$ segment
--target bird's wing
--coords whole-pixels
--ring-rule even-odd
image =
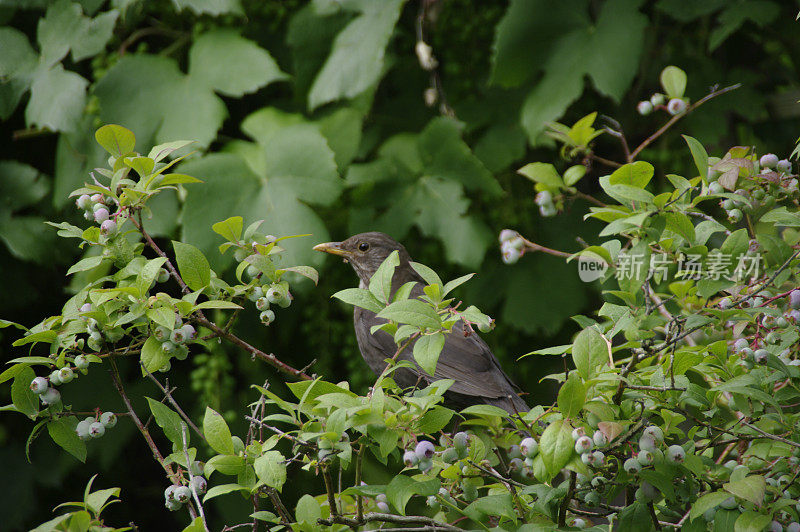
[[[413,344],[408,346],[398,357],[416,364],[416,373],[428,382],[443,379],[451,379],[455,381],[448,391],[465,395],[490,398],[498,398],[516,394],[515,386],[500,367],[499,363],[483,340],[474,332],[464,337],[463,322],[458,322],[448,334],[433,377],[419,367],[413,357]],[[358,308],[355,317],[355,324],[362,355],[373,370],[379,372],[385,367],[384,358],[390,358],[396,351],[397,347],[391,335],[383,331],[377,331],[373,334],[369,333],[371,326],[387,322],[371,312]]]

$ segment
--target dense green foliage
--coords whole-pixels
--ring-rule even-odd
[[[655,242],[667,252],[741,248],[746,220],[728,222],[708,196],[698,145],[715,155],[751,161],[742,178],[756,176],[752,150],[729,151],[733,145],[789,156],[798,130],[796,8],[773,1],[707,2],[611,0],[552,3],[538,0],[474,3],[458,0],[418,3],[349,0],[344,2],[170,1],[3,2],[0,12],[0,116],[3,120],[0,169],[3,209],[0,213],[1,317],[30,326],[46,316],[64,315],[63,302],[99,280],[127,283],[125,263],[143,251],[132,242],[108,261],[88,250],[107,244],[98,233],[82,250],[59,238],[45,220],[84,225],[68,196],[107,163],[106,145],[95,143],[94,132],[102,123],[119,123],[135,132],[136,142],[116,157],[180,138],[196,140],[195,151],[172,170],[199,178],[204,184],[167,187],[152,198],[130,196],[135,211],[145,199],[144,222],[149,234],[175,258],[169,239],[193,246],[228,287],[237,285],[234,253],[221,254],[212,224],[241,215],[247,224],[263,218],[263,235],[314,235],[285,241],[280,267],[306,263],[321,269],[321,288],[303,280],[291,289],[297,301],[266,329],[253,306],[237,315],[236,334],[292,367],[307,369],[330,382],[345,380],[360,395],[374,382],[356,351],[348,308],[328,296],[354,283],[350,270],[310,251],[312,244],[364,230],[383,230],[404,241],[416,259],[434,266],[446,280],[473,270],[480,274],[455,294],[496,318],[498,326],[486,339],[507,367],[523,354],[551,344],[570,345],[577,330],[594,350],[590,318],[568,319],[579,313],[597,317],[599,294],[558,257],[531,253],[512,266],[502,265],[495,235],[508,226],[541,245],[571,253],[621,232],[620,242]],[[3,414],[4,485],[13,487],[0,502],[10,528],[43,522],[47,512],[101,471],[95,486],[121,486],[124,503],[108,508],[109,521],[156,528],[168,518],[160,503],[164,476],[130,422],[123,422],[90,447],[84,467],[39,435],[26,450],[30,422],[19,415]],[[243,412],[259,395],[249,387],[267,381],[278,398],[290,396],[281,376],[234,345],[207,341],[185,361],[174,362],[169,375],[177,400],[198,421],[208,408],[221,413],[236,435],[247,434]],[[663,111],[639,117],[635,105],[659,89],[659,73],[669,64],[689,73],[684,95],[694,103],[716,86],[743,85],[704,104],[634,157],[654,164],[623,183],[599,179],[613,170],[602,159],[627,162],[620,141],[607,131],[586,145],[586,136],[568,146],[546,126],[553,119],[571,126],[594,110],[606,115],[579,124],[601,131],[622,122],[632,149],[669,118]],[[669,318],[645,312],[641,278],[617,289],[597,320],[622,363],[649,340],[641,331],[662,330]],[[747,375],[738,388],[721,390],[747,415],[775,414],[775,408],[745,404],[782,370],[796,386],[796,368],[775,364],[749,372],[721,361],[706,373],[719,381]],[[721,392],[694,405],[675,391],[654,393],[644,418],[663,426],[671,442],[683,408],[705,408],[709,425],[726,422],[727,409],[713,405]],[[75,409],[125,410],[110,379],[96,370],[65,388]],[[677,299],[674,315],[695,320],[729,285],[652,284],[653,293]],[[554,402],[558,379],[536,384],[545,374],[564,369],[558,357],[516,362],[514,373],[531,404]],[[773,223],[791,226],[797,201],[783,195],[788,211],[775,211],[756,230],[774,271],[787,259],[792,232],[775,233]],[[590,423],[637,420],[639,415],[617,399],[615,412],[558,401],[563,415]],[[164,395],[131,361],[121,360],[119,371],[138,412],[149,412],[143,397]],[[230,495],[212,501],[213,525],[239,523],[252,509],[246,500]],[[282,496],[291,510],[302,495],[325,493],[313,471],[295,471]],[[634,199],[627,224],[600,212],[582,222],[589,195],[608,201],[606,194],[623,204]],[[735,238],[712,239],[711,224],[693,226],[677,215],[698,208],[718,219]],[[585,366],[578,384],[611,401],[608,371]],[[541,217],[532,184],[514,173],[529,161],[544,161],[521,171],[553,196],[557,217]],[[369,460],[364,473],[373,495],[399,471],[394,454],[388,470]],[[725,337],[711,335],[684,362],[720,357]],[[342,404],[296,418],[303,439]],[[24,346],[11,347],[20,331],[3,329],[3,361],[28,354]],[[751,326],[759,318],[753,309],[709,316]],[[407,420],[415,433],[439,431],[436,423],[420,429],[418,417],[442,407],[426,403]],[[637,375],[640,385],[665,386],[651,360]],[[613,186],[646,186],[650,192],[627,197]],[[732,202],[729,214],[743,201],[732,188],[715,199]],[[551,458],[542,482],[573,457]],[[614,262],[621,246],[606,245],[593,251]],[[562,499],[570,483],[549,495],[533,490],[539,499]],[[210,309],[209,319],[223,326],[229,313]],[[386,413],[409,407],[403,400],[391,398]],[[779,418],[764,431],[790,426],[791,418]],[[116,161],[144,176],[154,169]],[[652,419],[657,404],[676,414]],[[679,132],[695,137],[691,155]],[[12,403],[9,372],[3,404]],[[552,417],[550,426],[566,432],[566,423]],[[708,475],[689,459],[691,475]],[[672,387],[688,388],[678,371]],[[732,479],[712,468],[718,484]],[[75,263],[84,264],[65,280],[64,273]],[[537,515],[554,517],[544,502]],[[502,434],[502,447],[520,438]],[[684,197],[658,199],[678,189]],[[647,480],[667,494],[654,475]],[[767,213],[746,212],[748,221]],[[32,465],[19,460],[29,450]]]

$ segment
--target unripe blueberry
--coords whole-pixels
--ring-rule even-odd
[[[435,496],[431,495],[433,496],[428,496],[426,500],[426,505],[434,511],[437,512],[441,509],[441,504],[438,499]]]
[[[762,365],[766,365],[768,361],[769,356],[769,352],[764,349],[757,349],[754,354],[754,360],[757,364]]]
[[[607,479],[601,475],[594,477],[591,481],[591,486],[597,489],[601,489],[606,485],[607,481]]]
[[[444,449],[442,453],[441,457],[444,462],[451,463],[456,462],[459,458],[459,452],[453,447],[449,447]]]
[[[172,331],[170,335],[170,341],[175,344],[183,344],[186,340],[185,334],[183,328],[177,328]]]
[[[162,342],[161,347],[164,353],[171,354],[169,353],[174,353],[176,349],[176,344],[170,341],[166,341]]]
[[[167,328],[162,326],[157,326],[153,332],[153,336],[159,341],[165,341],[170,338],[171,331]]]
[[[81,440],[85,441],[91,438],[89,430],[90,429],[91,421],[83,420],[77,424],[76,429],[76,433]]]
[[[184,360],[188,357],[189,349],[185,344],[181,344],[176,346],[175,350],[172,355],[178,360]]]
[[[92,309],[92,304],[87,302],[80,307],[79,311],[82,313],[90,312]]]
[[[265,297],[260,297],[255,303],[256,308],[260,311],[263,311],[268,309],[270,304],[269,300]]]
[[[269,325],[271,323],[275,320],[275,315],[274,311],[268,309],[260,313],[259,317],[260,317],[261,322],[265,324],[265,325]]]
[[[504,263],[509,265],[514,264],[519,260],[522,255],[521,251],[520,251],[515,248],[507,248],[502,250],[502,260]]]
[[[527,458],[533,458],[537,454],[538,450],[538,444],[535,439],[528,437],[522,440],[519,447],[521,454]]]
[[[731,210],[735,208],[736,206],[732,199],[726,199],[721,202],[721,204],[722,208],[726,210]]]
[[[685,451],[680,445],[672,445],[667,449],[666,456],[669,461],[675,463],[680,463],[684,462],[686,456]]]
[[[683,99],[677,98],[671,98],[667,105],[667,111],[672,115],[677,115],[686,111],[687,107],[687,103]]]
[[[517,457],[518,458],[512,458],[509,462],[509,470],[513,472],[515,471],[519,472],[523,470],[526,464],[521,459]]]
[[[102,437],[105,433],[105,428],[103,424],[99,421],[95,421],[90,425],[89,429],[89,433],[92,438],[98,438]]]
[[[713,182],[709,184],[708,189],[709,193],[714,194],[720,194],[724,192],[724,189],[722,185],[717,182]]]
[[[594,445],[592,439],[587,436],[582,436],[575,442],[575,451],[580,454],[586,453],[592,449]]]
[[[509,447],[508,451],[508,455],[509,459],[520,458],[524,457],[523,456],[520,445],[513,445]]]
[[[185,486],[178,486],[175,490],[173,496],[174,500],[182,504],[188,502],[191,498],[192,494],[190,489]]]
[[[35,377],[31,382],[30,387],[31,391],[35,394],[40,395],[44,393],[48,388],[48,382],[46,378],[42,377]]]
[[[106,235],[111,235],[116,233],[117,229],[117,225],[115,221],[110,219],[106,219],[108,220],[103,221],[100,226],[100,230],[101,234]]]
[[[749,346],[749,342],[745,339],[743,338],[739,338],[734,344],[734,351],[738,352],[742,352],[741,351]]]
[[[551,204],[553,200],[552,194],[549,190],[545,190],[537,193],[535,200],[535,204],[539,206],[547,205]]]
[[[778,328],[784,328],[788,326],[788,322],[786,318],[783,316],[779,316],[775,321],[775,326]]]
[[[109,218],[109,212],[106,208],[101,206],[101,207],[94,209],[94,218],[97,223],[101,223],[107,221]]]
[[[588,525],[587,521],[581,518],[577,517],[572,520],[571,525],[573,527],[581,529],[586,528]]]
[[[727,309],[731,307],[732,306],[732,302],[731,298],[727,297],[723,297],[719,302],[719,307],[722,309]]]
[[[198,495],[203,495],[207,490],[207,482],[205,478],[201,476],[194,476],[191,480],[191,485],[194,489]]]
[[[117,423],[117,416],[112,412],[103,412],[100,417],[100,422],[105,428],[110,428],[114,427]]]
[[[414,451],[418,458],[423,459],[429,459],[433,457],[435,449],[433,444],[429,441],[425,440],[420,440],[417,444]]]
[[[419,470],[424,473],[427,472],[432,469],[433,465],[433,461],[430,459],[420,459],[418,466]]]
[[[468,447],[469,443],[469,435],[465,432],[462,431],[455,434],[453,438],[453,443],[456,449],[460,451],[464,450]]]
[[[478,326],[478,330],[483,333],[488,333],[492,330],[494,329],[494,320],[490,318],[490,322],[488,324],[484,323],[479,323]]]
[[[747,359],[752,359],[754,355],[754,352],[751,348],[747,347],[740,352],[741,355]]]
[[[555,206],[551,203],[539,206],[539,212],[542,217],[551,217],[555,216],[558,212]]]
[[[99,193],[95,193],[90,198],[92,202],[102,204],[104,203],[104,197],[103,195]]]
[[[408,468],[416,466],[419,462],[419,458],[415,452],[411,450],[407,450],[403,456],[403,461]]]
[[[729,211],[728,210],[728,215],[729,219],[733,222],[738,222],[742,219],[743,215],[742,211],[739,209],[733,209]]]
[[[651,425],[644,429],[643,435],[647,436],[651,438],[656,442],[660,442],[664,440],[664,435],[662,429],[657,426]]]
[[[591,491],[585,494],[584,500],[589,506],[596,507],[600,502],[600,494],[594,491]]]
[[[759,201],[763,200],[766,194],[764,190],[760,188],[753,190],[752,195],[755,200]]]
[[[92,211],[88,210],[83,214],[83,215],[86,220],[92,220],[94,219],[94,215]]]
[[[580,455],[583,463],[588,466],[595,466],[596,464],[594,453],[590,452],[584,452],[584,453]]]
[[[651,113],[653,109],[653,104],[649,101],[640,101],[637,105],[637,112],[641,115],[647,115]]]
[[[737,507],[738,505],[734,497],[729,497],[721,502],[720,505],[723,509],[733,509]]]
[[[170,277],[169,273],[166,269],[162,268],[161,268],[158,273],[156,279],[158,283],[162,283],[166,282],[169,278]]]
[[[643,466],[647,466],[652,464],[655,460],[654,454],[650,451],[646,449],[641,449],[637,454],[636,458],[639,463]]]
[[[786,532],[800,532],[800,523],[796,522],[790,522],[786,528]]]
[[[773,520],[770,524],[769,529],[770,532],[783,532],[783,527],[781,523]]]
[[[651,103],[653,107],[655,107],[663,104],[665,100],[665,95],[661,93],[655,93],[651,96],[650,100],[650,104]]]
[[[48,378],[51,386],[57,386],[61,384],[62,384],[62,382],[60,378],[60,374],[59,370],[54,370],[49,376]]]
[[[182,506],[182,505],[173,499],[167,499],[169,500],[165,500],[165,507],[170,511],[174,511],[172,512],[179,510]]]
[[[93,341],[93,342],[100,343],[103,341],[103,337],[101,333],[98,331],[94,330],[89,333],[89,339]]]
[[[76,199],[76,206],[81,209],[86,209],[90,206],[91,200],[90,196],[86,194],[83,194]]]
[[[762,156],[759,160],[759,165],[763,168],[773,168],[777,165],[779,160],[777,155],[769,153]]]
[[[780,339],[780,335],[776,332],[772,331],[767,334],[767,335],[765,339],[767,343],[772,344],[777,344]]]
[[[375,505],[379,511],[383,513],[389,513],[390,510],[388,504],[385,502],[379,502]]]
[[[506,241],[510,240],[518,236],[518,232],[513,230],[505,229],[500,232],[499,237],[499,241],[501,244]]]
[[[656,443],[655,439],[647,435],[643,435],[638,441],[638,445],[641,450],[655,451],[656,447]]]
[[[630,474],[635,474],[641,471],[642,467],[637,458],[629,458],[624,462],[623,467],[626,472]]]
[[[605,454],[598,450],[596,450],[592,452],[592,453],[596,467],[600,467],[604,465]]]
[[[196,476],[200,476],[204,474],[204,466],[203,462],[199,461],[193,461],[190,466],[191,473]]]
[[[602,447],[608,444],[608,438],[602,431],[598,430],[594,432],[592,440],[597,447]]]
[[[789,303],[792,309],[800,309],[800,289],[795,289],[790,292],[789,297]]]
[[[66,366],[59,370],[59,378],[62,383],[69,383],[74,377],[74,372],[70,367]]]
[[[572,432],[571,434],[574,441],[576,441],[580,438],[586,435],[585,430],[583,427],[576,427]]]
[[[182,326],[181,328],[183,332],[186,342],[193,340],[196,336],[196,330],[192,325],[187,323]]]
[[[776,167],[776,171],[782,173],[787,174],[791,172],[791,163],[788,159],[784,159],[777,162]]]
[[[170,485],[165,489],[164,494],[165,500],[170,501],[174,501],[174,493],[178,486],[174,485]]]
[[[266,299],[271,303],[277,303],[286,297],[286,292],[284,288],[280,285],[272,285],[267,291],[265,295]]]

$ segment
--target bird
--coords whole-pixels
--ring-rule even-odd
[[[511,415],[519,415],[528,411],[529,407],[519,395],[520,390],[502,369],[499,362],[483,339],[460,319],[445,336],[445,341],[433,376],[424,371],[413,359],[413,342],[400,352],[398,359],[411,362],[415,368],[399,368],[392,377],[401,388],[411,388],[423,383],[429,384],[443,378],[455,381],[444,395],[445,404],[459,410],[472,405],[491,405],[503,409]],[[314,250],[339,256],[352,266],[359,279],[361,288],[368,288],[371,277],[393,251],[398,251],[399,261],[392,279],[391,294],[408,282],[416,282],[409,297],[414,298],[422,295],[425,282],[411,265],[412,259],[403,245],[382,232],[366,232],[352,236],[341,242],[328,242],[313,246]],[[354,310],[354,326],[358,344],[362,356],[372,371],[380,376],[387,365],[386,359],[392,358],[397,351],[393,336],[382,330],[371,331],[374,326],[387,322],[369,310],[356,306]]]

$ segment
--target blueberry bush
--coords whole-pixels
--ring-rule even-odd
[[[576,527],[631,529],[797,529],[797,248],[798,38],[795,7],[781,1],[579,0],[556,5],[544,0],[307,1],[293,0],[7,0],[0,3],[0,314],[0,449],[3,529],[298,529],[548,529]],[[355,304],[384,314],[401,351],[415,338],[414,358],[432,374],[442,341],[460,319],[471,334],[482,334],[522,390],[532,412],[511,418],[487,406],[455,412],[441,401],[448,382],[400,391],[391,379],[396,363],[376,380],[358,355],[350,314]],[[408,246],[427,285],[422,300],[383,291],[394,264],[387,262],[370,290],[355,289],[351,271],[312,251],[313,244],[368,230],[383,230]]]

